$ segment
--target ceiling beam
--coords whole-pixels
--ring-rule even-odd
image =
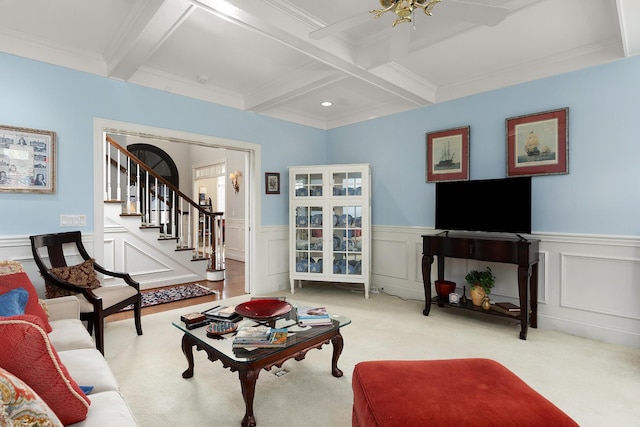
[[[133,23],[127,28],[126,32],[118,37],[118,42],[111,46],[107,61],[107,72],[109,77],[127,81],[142,67],[149,58],[196,8],[189,0],[155,0],[145,3],[145,8],[138,13]]]
[[[269,85],[254,92],[245,97],[245,109],[254,112],[259,112],[276,107],[302,95],[347,78],[347,75],[339,71],[327,71],[325,66],[320,70],[310,70],[306,67],[284,75],[276,81],[272,81]]]
[[[324,64],[379,88],[385,90],[418,106],[430,105],[434,100],[425,98],[391,80],[380,77],[356,65],[350,59],[338,54],[333,50],[320,47],[317,42],[313,43],[308,36],[309,30],[308,26],[294,35],[295,23],[288,22],[292,25],[278,25],[274,22],[270,22],[262,16],[257,16],[242,9],[224,0],[194,0],[194,2],[210,12],[222,18],[251,30],[259,32]],[[286,27],[289,31],[282,29]],[[250,10],[254,11],[255,7]]]
[[[640,2],[637,0],[616,0],[620,29],[624,52],[625,57],[629,57],[640,53]]]

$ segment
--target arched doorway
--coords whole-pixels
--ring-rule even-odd
[[[127,149],[156,173],[166,180],[177,189],[179,189],[179,172],[177,167],[170,155],[160,148],[151,144],[141,143],[127,144]],[[173,199],[173,194],[174,190],[161,186],[156,190],[156,195],[161,199],[158,205],[154,204],[154,200],[150,200],[149,206],[153,207],[158,206],[160,216],[164,218],[160,223],[161,231],[171,233],[171,224],[177,223],[180,217],[179,212],[175,210],[175,218],[170,222],[164,215],[168,215],[170,209],[168,202]],[[144,203],[141,205],[145,206],[144,199],[148,193],[141,188],[137,190],[137,197]],[[145,182],[147,178],[144,170],[141,170],[140,177],[141,182]]]

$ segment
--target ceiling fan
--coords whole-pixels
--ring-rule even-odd
[[[401,23],[412,22],[413,15],[416,9],[422,9],[426,15],[432,16],[435,8],[435,15],[454,21],[461,21],[484,26],[495,26],[506,18],[510,11],[505,8],[458,0],[378,0],[382,8],[370,10],[369,14],[361,13],[334,23],[309,33],[311,39],[319,40],[364,23],[371,20],[371,14],[378,18],[387,13],[393,11],[397,17],[393,22],[392,28]]]

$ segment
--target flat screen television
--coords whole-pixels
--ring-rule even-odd
[[[456,230],[531,234],[531,177],[516,177],[513,178],[466,181],[440,182],[436,183],[435,218],[435,228],[439,230]]]

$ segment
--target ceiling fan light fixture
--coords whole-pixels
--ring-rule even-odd
[[[394,27],[398,24],[406,22],[412,22],[412,16],[414,9],[419,8],[423,9],[426,15],[432,16],[432,10],[436,4],[443,0],[425,0],[421,1],[417,0],[380,0],[380,3],[383,9],[374,9],[369,12],[375,14],[375,18],[379,18],[387,12],[393,10],[398,18],[393,22],[392,27]]]

